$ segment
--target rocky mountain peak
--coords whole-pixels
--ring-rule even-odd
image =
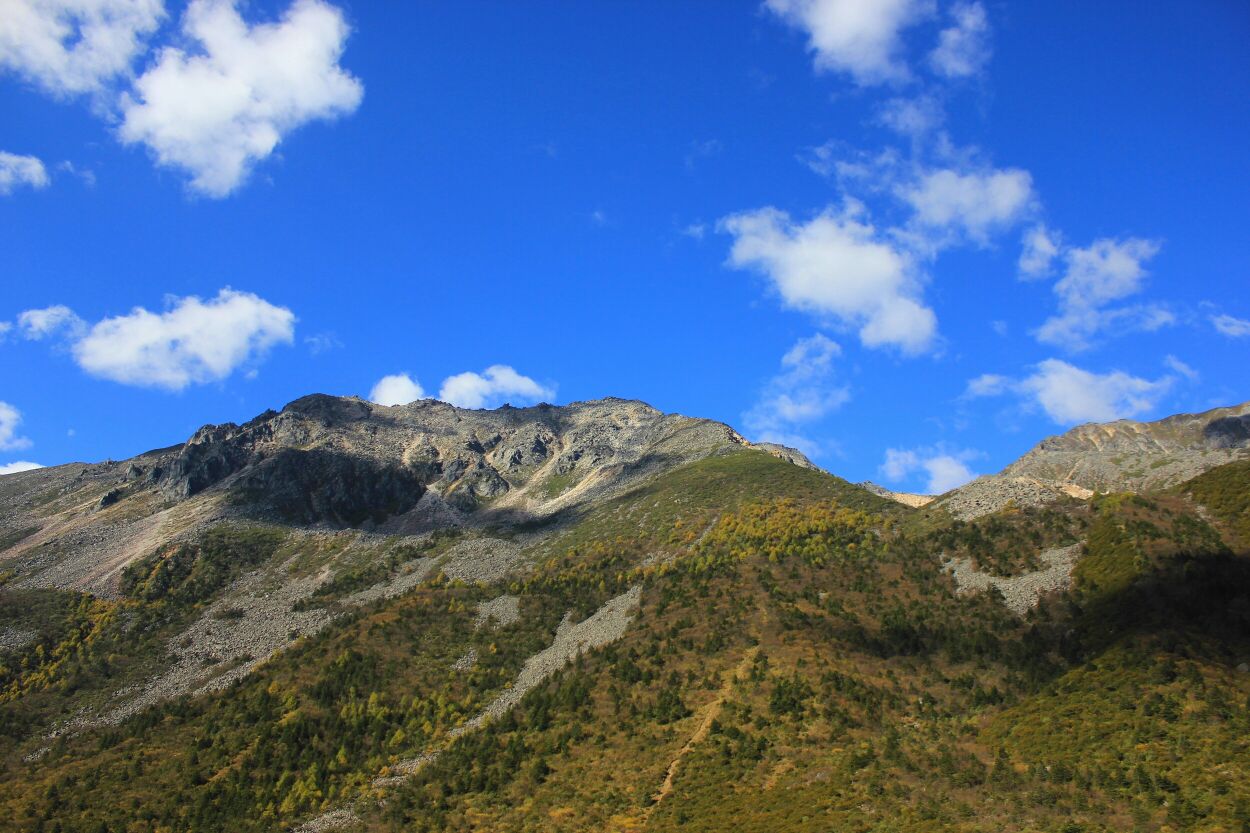
[[[554,405],[469,411],[431,398],[397,406],[380,406],[358,398],[313,394],[293,401],[278,411],[269,410],[244,424],[206,425],[158,464],[160,490],[170,498],[183,500],[209,490],[227,490],[235,502],[262,506],[294,521],[353,525],[406,513],[423,500],[442,517],[447,511],[470,513],[482,507],[545,513],[619,488],[643,475],[748,443],[730,427],[721,423],[664,413],[642,401],[610,398]],[[805,466],[812,466],[801,453],[764,446],[760,449]]]

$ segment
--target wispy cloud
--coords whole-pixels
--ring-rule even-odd
[[[1039,341],[1073,351],[1085,350],[1101,335],[1118,331],[1154,330],[1174,322],[1175,318],[1167,309],[1157,305],[1114,306],[1115,303],[1140,292],[1147,275],[1145,264],[1157,254],[1161,245],[1156,241],[1134,238],[1121,239],[1100,239],[1085,247],[1071,247],[1064,250],[1065,273],[1053,288],[1059,300],[1059,312],[1045,321],[1035,333]]]
[[[838,381],[834,362],[841,354],[840,346],[822,334],[816,334],[796,342],[781,360],[781,371],[765,385],[754,406],[743,415],[744,423],[754,440],[793,446],[812,456],[819,456],[824,452],[823,444],[806,436],[802,427],[824,418],[847,402],[850,397],[849,388]]]
[[[1176,375],[1165,375],[1153,380],[1136,376],[1117,370],[1101,373],[1085,370],[1061,360],[1051,358],[1038,363],[1030,374],[1019,379],[995,374],[984,374],[971,380],[966,387],[965,396],[971,398],[997,396],[1008,393],[1014,394],[1029,407],[1039,407],[1054,422],[1065,425],[1087,422],[1103,422],[1136,416],[1153,410],[1177,382]]]

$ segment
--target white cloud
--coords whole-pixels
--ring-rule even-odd
[[[303,341],[311,355],[317,356],[327,352],[341,348],[344,346],[342,341],[332,332],[322,332],[304,338]]]
[[[45,308],[28,310],[19,313],[17,321],[19,331],[26,340],[40,340],[66,331],[72,336],[80,335],[86,324],[68,306],[56,305]]]
[[[755,405],[743,415],[744,423],[755,440],[795,446],[809,454],[820,454],[820,445],[796,432],[796,426],[821,419],[842,406],[850,397],[848,387],[837,383],[833,362],[842,353],[839,345],[823,335],[817,334],[799,341],[781,358],[782,371],[768,382]]]
[[[940,455],[925,460],[923,464],[928,476],[926,490],[927,494],[941,494],[964,485],[979,476],[962,461],[949,455]]]
[[[1010,226],[1022,218],[1036,202],[1030,173],[1020,169],[995,169],[963,172],[948,168],[925,171],[915,182],[899,186],[897,195],[914,209],[916,222],[922,226],[937,229],[961,230],[977,243],[986,244],[990,232]]]
[[[4,464],[0,464],[0,475],[5,475],[43,468],[43,464],[27,461],[15,461],[15,462]]]
[[[401,405],[425,398],[425,392],[419,383],[406,373],[400,373],[385,376],[377,382],[370,393],[369,398],[374,403],[385,406]]]
[[[1241,338],[1250,336],[1250,320],[1241,319],[1225,314],[1221,314],[1210,317],[1211,323],[1218,332],[1228,337],[1235,338]]]
[[[184,35],[201,49],[195,54],[170,46],[161,51],[155,63],[135,81],[133,93],[123,96],[119,135],[123,142],[147,144],[159,164],[183,169],[191,175],[190,188],[210,197],[224,197],[242,184],[254,164],[268,157],[286,134],[312,120],[329,119],[354,112],[363,97],[363,85],[338,65],[350,30],[340,10],[322,0],[295,0],[279,22],[249,26],[241,17],[232,0],[191,0],[181,22]]]
[[[938,45],[929,55],[930,64],[936,73],[951,78],[961,78],[977,75],[990,57],[989,38],[990,29],[985,9],[980,2],[958,3],[950,9],[955,25],[940,32]]]
[[[467,372],[451,376],[443,381],[438,398],[457,407],[475,409],[498,406],[507,402],[513,404],[530,404],[555,398],[555,389],[545,386],[505,365],[495,365],[486,369],[482,374]]]
[[[1054,260],[1060,251],[1060,236],[1050,230],[1042,223],[1028,230],[1022,240],[1022,250],[1018,262],[1018,267],[1021,277],[1027,279],[1035,279],[1047,276],[1050,272]]]
[[[1200,376],[1199,372],[1175,356],[1168,354],[1164,360],[1164,366],[1181,376],[1191,381],[1196,381]]]
[[[816,69],[849,73],[861,86],[903,80],[910,76],[907,67],[899,56],[901,31],[932,13],[933,5],[929,0],[765,0],[765,7],[791,26],[807,33],[809,49],[814,53]]]
[[[30,447],[31,443],[29,439],[18,435],[17,431],[22,419],[20,412],[17,408],[0,400],[0,450],[12,450]]]
[[[7,67],[55,96],[99,92],[107,81],[129,73],[132,62],[146,48],[145,39],[157,28],[165,13],[162,0],[0,0],[0,68]]]
[[[932,96],[921,96],[914,98],[895,98],[885,101],[878,109],[876,115],[878,123],[902,135],[914,139],[918,139],[938,129],[945,121],[945,112],[941,104]]]
[[[1013,381],[1004,375],[986,373],[969,381],[964,395],[968,397],[978,397],[998,395],[1009,389]]]
[[[1072,248],[1066,253],[1067,269],[1065,275],[1055,286],[1056,293],[1068,304],[1083,303],[1098,305],[1123,298],[1140,290],[1145,273],[1143,263],[1154,256],[1159,250],[1158,242],[1134,238],[1121,241],[1102,238],[1085,248]]]
[[[92,170],[75,166],[71,161],[65,160],[57,165],[57,170],[62,171],[78,178],[86,188],[94,188],[97,182],[96,174]]]
[[[179,390],[191,385],[223,379],[244,363],[260,359],[273,345],[292,342],[295,316],[289,309],[273,305],[251,293],[224,289],[207,302],[193,296],[169,299],[169,310],[157,314],[137,306],[129,314],[101,320],[72,342],[72,352],[80,367],[91,375],[130,385]]]
[[[8,195],[18,188],[24,186],[39,189],[46,187],[50,181],[44,165],[38,157],[21,155],[0,151],[0,195]],[[1,7],[4,0],[0,0]]]
[[[1053,288],[1059,299],[1059,314],[1047,319],[1035,333],[1039,341],[1073,350],[1087,349],[1097,335],[1109,330],[1154,330],[1173,322],[1175,317],[1164,308],[1154,305],[1108,308],[1109,304],[1141,291],[1146,274],[1144,264],[1160,250],[1158,242],[1135,238],[1122,240],[1101,239],[1084,248],[1070,247],[1064,252],[1066,272]]]
[[[923,493],[934,495],[942,494],[970,482],[978,476],[966,463],[969,459],[981,456],[979,452],[967,450],[952,453],[940,448],[887,449],[884,460],[878,471],[885,480],[897,483],[905,481],[916,472],[923,472],[927,478]]]
[[[1101,374],[1085,370],[1058,359],[1047,359],[1036,365],[1032,374],[1019,380],[987,374],[970,381],[965,396],[992,396],[1012,392],[1023,398],[1030,407],[1039,406],[1056,424],[1067,425],[1086,422],[1104,422],[1131,417],[1152,410],[1176,382],[1176,376],[1163,376],[1152,381],[1116,370]],[[1170,356],[1164,364],[1184,375],[1194,372]]]
[[[1035,373],[1022,381],[1022,389],[1032,395],[1051,419],[1061,424],[1095,421],[1102,422],[1130,417],[1152,410],[1174,381],[1168,376],[1153,381],[1116,371],[1100,374],[1083,370],[1060,360],[1049,359],[1039,363]]]
[[[725,217],[719,224],[720,230],[735,236],[728,263],[735,268],[755,270],[767,276],[787,306],[859,327],[860,342],[869,347],[892,346],[912,355],[930,348],[936,333],[936,315],[922,303],[922,292],[911,256],[893,244],[879,238],[873,226],[857,218],[861,211],[854,204],[841,212],[827,210],[805,224],[791,222],[789,214],[771,207]]]

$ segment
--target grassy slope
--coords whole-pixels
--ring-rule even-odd
[[[928,531],[907,521],[912,513],[826,476],[754,454],[704,460],[604,505],[536,551],[537,570],[508,589],[522,594],[522,620],[504,632],[472,631],[472,605],[506,588],[457,588],[436,582],[359,614],[294,647],[227,692],[157,708],[119,728],[61,740],[33,767],[9,754],[0,784],[0,812],[17,830],[215,830],[270,830],[348,798],[369,795],[368,781],[389,763],[444,743],[449,729],[500,690],[528,655],[546,644],[565,609],[587,612],[634,581],[646,582],[639,618],[620,642],[586,657],[533,693],[508,718],[461,739],[378,810],[362,805],[369,830],[1089,830],[1238,829],[1250,816],[1250,675],[1234,670],[1250,653],[1250,605],[1246,565],[1180,499],[1106,499],[1063,520],[1035,512]],[[1047,544],[1086,529],[1091,543],[1074,593],[1021,624],[986,596],[957,596],[935,557],[945,551],[966,551],[996,566],[1016,557],[999,539]],[[450,673],[447,666],[472,645],[483,662],[471,672]],[[653,801],[671,771],[671,792]]]

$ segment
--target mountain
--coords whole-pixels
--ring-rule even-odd
[[[1151,423],[1128,420],[1078,426],[1061,435],[1045,439],[997,475],[985,476],[940,499],[937,505],[965,520],[998,510],[1008,503],[1039,505],[1068,497],[1086,499],[1094,492],[1136,491],[1165,488],[1190,479],[1222,464],[1250,458],[1250,402],[1235,406],[1218,408],[1197,414],[1178,414]]]
[[[471,412],[432,400],[384,408],[359,399],[312,395],[243,424],[205,425],[181,446],[149,452],[127,461],[41,469],[3,480],[1,528],[30,533],[11,544],[5,558],[19,586],[54,586],[116,597],[122,568],[158,543],[189,538],[221,521],[245,519],[327,529],[357,528],[376,535],[410,535],[441,528],[482,527],[520,517],[528,521],[566,514],[673,467],[750,444],[723,423],[664,414],[640,402],[611,399],[567,405]],[[769,454],[799,453],[768,447]]]
[[[793,449],[749,444],[729,427],[619,400],[470,412],[432,401],[387,408],[351,398],[309,396],[241,425],[206,426],[181,445],[121,460],[0,477],[0,816],[13,831],[525,830],[604,831],[1238,830],[1250,821],[1250,485],[1242,407],[1153,423],[1086,426],[1043,443],[1007,470],[917,509],[819,470]],[[1019,482],[1048,487],[1045,500],[1014,500]],[[959,493],[1000,502],[968,513]]]

